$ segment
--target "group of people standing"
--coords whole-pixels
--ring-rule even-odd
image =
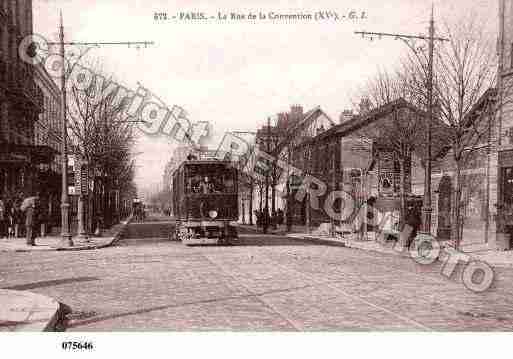
[[[256,221],[257,227],[263,227],[267,222],[267,225],[275,226],[278,225],[282,225],[284,222],[284,214],[283,210],[279,209],[275,211],[273,211],[269,216],[269,211],[263,210],[255,210],[254,212],[256,217]]]
[[[25,235],[27,244],[33,246],[36,238],[39,234],[43,235],[45,223],[43,210],[38,196],[28,197],[22,200],[20,197],[9,199],[0,198],[0,238],[18,238]]]
[[[141,202],[137,200],[134,200],[132,207],[132,215],[134,216],[135,220],[141,222],[145,220],[146,214],[145,207],[144,203]]]

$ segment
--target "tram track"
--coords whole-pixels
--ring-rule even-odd
[[[275,313],[284,321],[290,325],[295,331],[303,331],[306,329],[299,323],[292,319],[288,318],[277,308],[273,305],[265,301],[262,296],[270,293],[263,292],[265,293],[257,293],[252,290],[238,279],[222,265],[215,261],[207,255],[203,253],[203,257],[210,263],[219,270],[229,277],[236,283],[245,289],[250,295],[250,296]],[[298,287],[294,288],[290,288],[287,290],[293,291],[306,288],[304,287]],[[284,292],[284,289],[279,292]]]
[[[270,259],[269,255],[264,256],[271,262],[273,266],[279,267],[286,271],[295,273],[307,280],[318,285],[327,287],[335,292],[353,300],[356,300],[363,304],[386,313],[394,317],[419,329],[427,331],[433,331],[433,329],[411,318],[404,316],[389,309],[379,305],[371,302],[357,295],[351,294],[333,285],[338,282],[343,283],[343,280],[337,281],[330,281],[320,280],[311,275],[305,273],[295,269],[287,267],[272,259]],[[263,249],[264,252],[268,252],[269,250]]]
[[[403,323],[410,325],[419,330],[426,331],[433,331],[433,329],[413,319],[400,314],[363,298],[363,297],[351,294],[335,286],[335,284],[343,283],[343,280],[330,281],[320,280],[311,275],[309,275],[295,269],[285,266],[270,258],[269,252],[264,257],[271,269],[272,266],[281,268],[286,272],[292,272],[298,275],[311,284],[307,287],[327,287],[332,291],[347,298],[360,303],[375,310],[377,310],[387,314]],[[309,329],[297,321],[289,317],[274,305],[263,298],[268,292],[257,293],[244,284],[223,265],[213,259],[211,255],[203,254],[203,256],[211,263],[250,293],[261,303],[272,310],[283,319],[287,321],[295,330],[302,331]],[[299,287],[295,287],[287,289],[280,292],[291,292],[307,288]],[[265,252],[269,251],[265,249],[261,250]]]

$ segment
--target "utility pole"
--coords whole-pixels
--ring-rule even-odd
[[[429,49],[428,72],[428,128],[427,139],[426,160],[425,167],[426,165],[425,187],[422,211],[422,227],[421,232],[428,234],[431,234],[431,216],[432,212],[431,199],[431,174],[432,170],[431,155],[432,130],[433,110],[433,69],[434,35],[434,23],[433,8],[432,8],[430,21],[429,34]]]
[[[309,190],[306,191],[305,206],[305,217],[306,230],[308,234],[311,232],[311,220],[310,195]],[[312,165],[311,163],[313,155],[312,154],[313,149],[309,142],[307,145],[307,152],[308,154],[306,163],[307,175],[308,175],[312,174],[310,170]]]
[[[371,41],[376,37],[380,39],[383,37],[392,37],[396,39],[401,39],[413,52],[422,65],[422,60],[419,58],[418,51],[409,41],[416,40],[421,40],[428,41],[429,46],[428,53],[428,70],[427,103],[428,121],[426,141],[424,191],[422,213],[422,225],[421,232],[430,234],[431,230],[431,215],[432,211],[431,204],[431,170],[432,172],[431,161],[432,123],[433,117],[433,68],[434,46],[434,41],[449,41],[448,39],[435,36],[434,18],[432,5],[428,36],[388,33],[376,32],[356,31],[355,34],[359,34],[363,37],[369,37]]]
[[[290,144],[289,143],[287,150],[287,165],[288,163],[287,170],[287,176],[286,189],[287,193],[286,202],[286,227],[287,232],[291,232],[292,226],[292,213],[291,186],[291,177],[290,170],[291,158],[292,152],[290,148]]]
[[[62,115],[61,133],[62,141],[62,154],[61,158],[62,162],[62,182],[61,205],[61,245],[66,247],[73,246],[73,242],[71,236],[69,218],[69,210],[68,181],[67,177],[68,167],[67,144],[67,109],[66,102],[67,104],[66,89],[66,70],[64,64],[64,32],[63,28],[62,11],[60,14],[60,30],[59,34],[60,46],[60,53],[62,61],[61,76],[62,101],[61,105]]]
[[[64,42],[64,33],[62,11],[60,15],[59,38],[59,42],[48,42],[49,45],[59,45],[60,49],[60,55],[62,60],[61,73],[61,93],[62,102],[61,106],[62,116],[61,130],[62,144],[62,154],[61,158],[62,164],[62,182],[61,205],[61,246],[65,247],[69,247],[74,245],[71,234],[70,227],[69,208],[70,208],[68,188],[68,173],[67,126],[67,107],[66,84],[65,54],[65,45],[88,45],[92,46],[107,45],[142,45],[146,46],[154,43],[146,41],[140,42]],[[79,216],[79,227],[84,228],[84,220],[83,216]],[[84,213],[83,208],[80,208],[80,214]],[[83,200],[80,200],[81,206],[83,206]]]

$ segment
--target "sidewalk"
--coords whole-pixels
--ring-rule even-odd
[[[59,321],[62,310],[61,305],[53,299],[42,295],[26,291],[6,290],[0,288],[0,303],[3,303],[0,307],[0,332],[6,332],[33,331],[37,332],[46,331],[54,331]]]
[[[92,236],[87,239],[80,239],[77,237],[73,237],[74,246],[68,247],[62,246],[61,242],[62,238],[59,236],[55,236],[36,237],[36,246],[30,246],[26,244],[26,238],[0,238],[0,252],[16,252],[39,251],[72,250],[82,250],[99,249],[113,245],[121,236],[125,228],[131,220],[131,217],[115,225],[108,229],[104,230],[101,237]]]
[[[323,242],[343,243],[345,247],[368,251],[377,252],[395,256],[410,257],[409,253],[405,250],[401,252],[394,250],[394,243],[383,244],[374,240],[374,233],[369,233],[368,240],[358,240],[350,237],[354,236],[348,235],[344,237],[334,237],[323,235],[316,235],[305,233],[290,233],[286,235],[292,238],[315,240]],[[513,268],[513,250],[505,251],[499,251],[489,248],[488,244],[482,243],[470,242],[463,242],[460,251],[467,254],[473,259],[485,262],[492,266],[508,268]],[[444,247],[448,245],[442,241],[441,246]]]

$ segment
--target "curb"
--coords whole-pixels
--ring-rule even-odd
[[[57,331],[57,329],[59,324],[64,318],[65,313],[64,308],[62,304],[57,302],[58,304],[58,308],[50,319],[47,324],[44,328],[43,331],[48,332],[52,332]]]
[[[15,322],[10,326],[6,327],[12,327],[11,332],[32,332],[55,331],[57,330],[59,324],[64,317],[65,311],[64,306],[53,298],[36,293],[25,291],[10,290],[4,289],[0,289],[0,290],[4,295],[16,297],[24,297],[21,301],[20,305],[26,305],[19,308],[12,307],[6,312],[14,312],[16,308],[20,312],[29,313],[27,317],[23,321]],[[9,316],[3,320],[9,321]],[[34,311],[35,307],[40,310]],[[47,317],[43,316],[49,314]]]
[[[109,245],[112,245],[116,243],[121,239],[124,234],[127,227],[131,222],[133,220],[133,216],[129,216],[131,217],[128,217],[124,224],[122,225],[120,229],[113,237]]]
[[[286,234],[285,236],[292,239],[296,240],[325,245],[331,246],[342,247],[347,247],[346,243],[342,241],[336,241],[328,239],[325,239],[313,236],[298,235],[290,234]]]
[[[52,250],[60,251],[69,251],[90,250],[99,249],[111,246],[121,239],[121,237],[124,233],[125,229],[132,220],[133,216],[130,216],[121,226],[119,230],[109,239],[111,240],[106,240],[105,243],[100,243],[81,246],[67,247],[57,247]]]
[[[328,245],[344,247],[356,250],[375,253],[402,258],[408,258],[413,259],[409,253],[408,249],[405,248],[401,251],[396,251],[391,248],[383,248],[386,250],[379,250],[372,248],[364,248],[364,247],[345,242],[337,242],[333,240],[328,240],[313,236],[306,236],[303,234],[287,234],[286,236],[292,239],[311,242]],[[500,268],[513,268],[513,262],[509,262],[488,260],[470,252],[461,252],[467,255],[473,260],[482,261],[493,267]],[[443,263],[445,261],[438,257],[437,262]]]

